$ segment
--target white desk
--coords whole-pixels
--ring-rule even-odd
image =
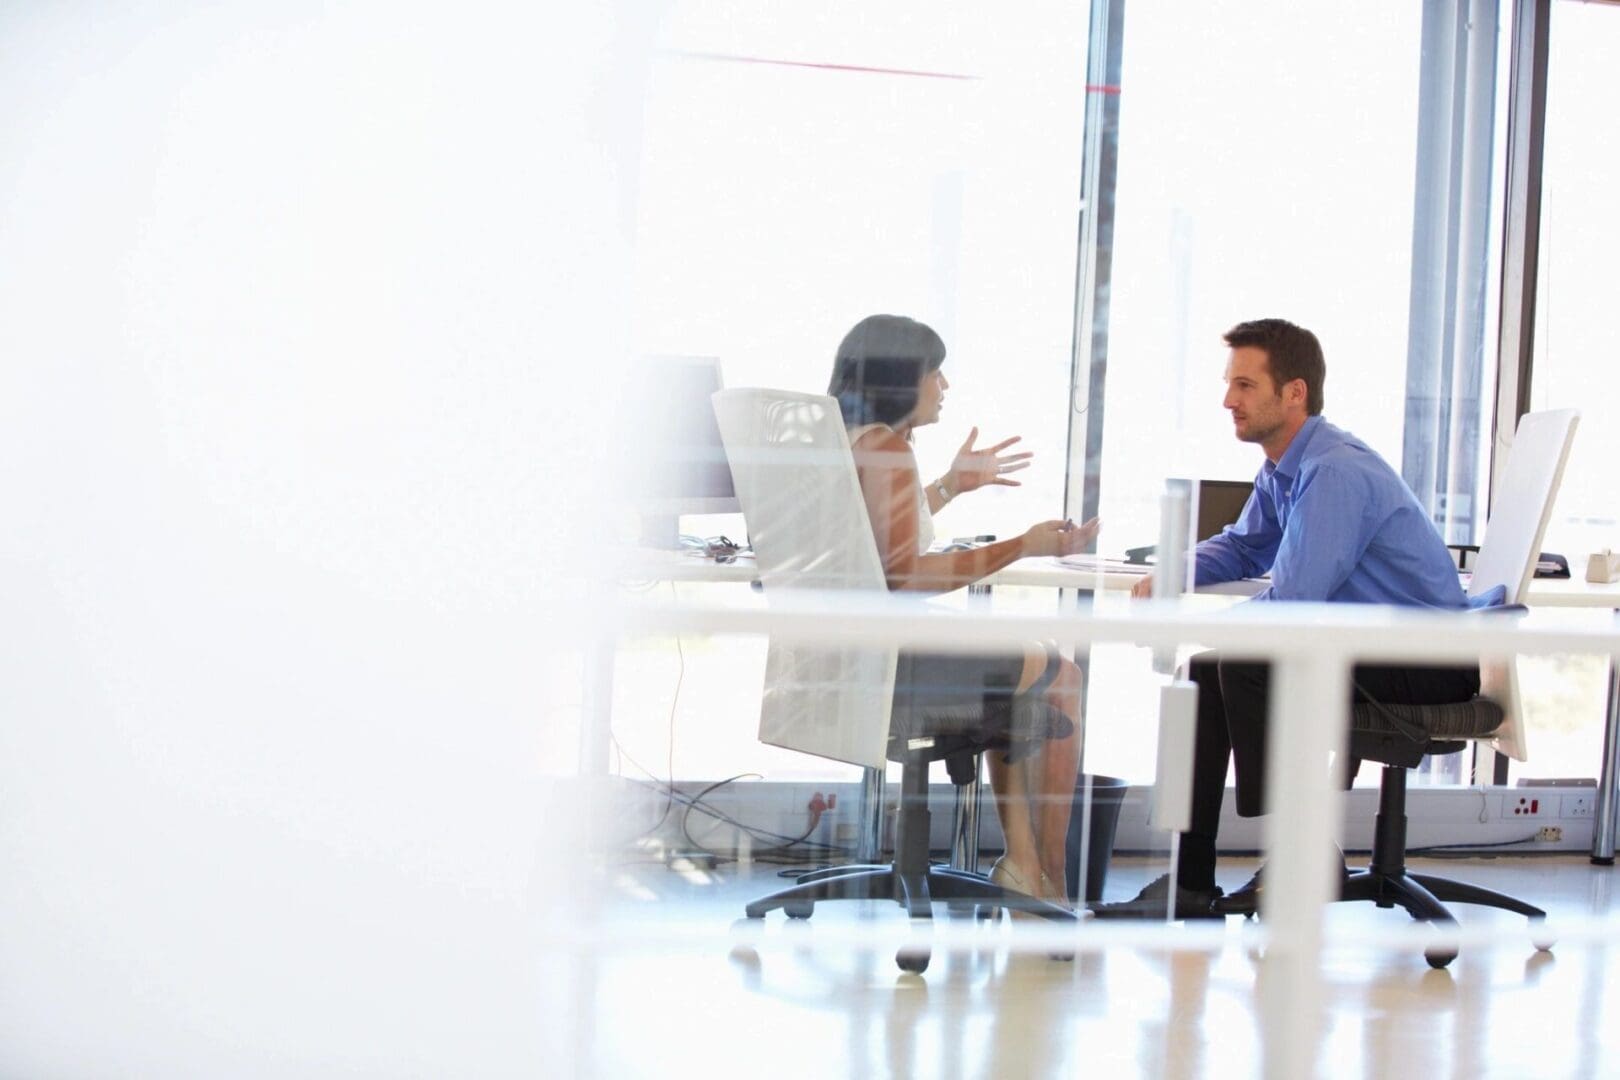
[[[1602,753],[1598,774],[1591,860],[1598,865],[1613,865],[1616,848],[1617,813],[1620,809],[1620,667],[1611,663]],[[1114,568],[1091,569],[1068,566],[1054,558],[1038,557],[1020,560],[978,582],[973,588],[1008,586],[1073,589],[1082,594],[1129,590],[1144,573]],[[624,554],[623,563],[625,577],[652,580],[750,583],[758,575],[751,557],[724,564],[678,551],[635,550]],[[1561,579],[1533,579],[1524,600],[1527,605],[1539,608],[1582,607],[1620,611],[1620,583],[1596,584],[1577,578]],[[1199,590],[1234,595],[1251,595],[1262,586],[1258,581],[1240,581]]]
[[[1101,570],[1069,566],[1054,558],[1033,557],[1019,560],[975,583],[972,588],[1003,586],[1047,588],[1068,588],[1091,592],[1127,591],[1146,575],[1144,571]],[[632,549],[624,553],[620,561],[622,578],[635,580],[682,581],[713,583],[736,582],[748,583],[757,579],[757,569],[752,557],[742,557],[726,564],[676,550]],[[1259,581],[1241,581],[1199,589],[1205,592],[1242,596],[1252,595],[1264,585]],[[1620,606],[1620,593],[1616,593],[1616,606]]]
[[[1599,765],[1591,859],[1594,864],[1613,865],[1616,847],[1617,814],[1620,810],[1620,668],[1611,663],[1602,753]],[[1024,559],[985,579],[984,584],[1039,586],[1097,591],[1128,590],[1141,576],[1140,572],[1075,569],[1052,559]],[[1538,608],[1599,608],[1620,611],[1620,583],[1594,584],[1578,578],[1558,579],[1534,578],[1525,594],[1525,605]],[[1202,589],[1198,591],[1251,596],[1263,586],[1259,581],[1239,581]]]
[[[1620,582],[1603,584],[1590,583],[1577,578],[1561,579],[1539,579],[1532,579],[1526,598],[1527,605],[1538,607],[1593,607],[1620,610]]]
[[[1127,591],[1149,574],[1151,568],[1126,570],[1113,567],[1093,568],[1071,566],[1056,558],[1034,557],[1020,560],[986,577],[977,585],[992,586],[996,585],[1076,589],[1089,592]],[[1244,597],[1253,595],[1265,587],[1265,582],[1256,578],[1199,587],[1197,591],[1201,593]]]

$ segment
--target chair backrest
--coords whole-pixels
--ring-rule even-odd
[[[1520,603],[1532,577],[1579,418],[1578,411],[1566,409],[1529,413],[1522,417],[1493,494],[1492,507],[1468,591],[1473,598],[1500,584],[1506,588],[1505,603]]]
[[[1529,413],[1522,417],[1494,492],[1491,512],[1467,593],[1474,598],[1499,585],[1504,586],[1506,603],[1521,603],[1532,577],[1579,419],[1579,411],[1566,409]],[[1526,736],[1522,722],[1515,663],[1508,661],[1488,661],[1482,665],[1482,695],[1496,702],[1504,709],[1504,722],[1491,741],[1497,750],[1519,761],[1527,760]]]
[[[858,481],[847,433],[836,401],[830,397],[775,389],[733,388],[713,394],[715,412],[767,600],[788,590],[886,590],[886,579]],[[897,656],[896,648],[817,646],[773,641],[769,648],[759,736],[762,742],[864,766],[884,767]]]

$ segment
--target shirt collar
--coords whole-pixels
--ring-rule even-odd
[[[1287,480],[1291,480],[1296,477],[1307,445],[1321,424],[1321,415],[1313,415],[1308,417],[1279,461],[1274,464],[1267,459],[1263,467],[1268,477],[1280,477]]]

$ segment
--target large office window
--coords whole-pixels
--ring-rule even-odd
[[[1551,12],[1540,246],[1531,395],[1532,409],[1574,407],[1584,410],[1543,547],[1567,555],[1576,574],[1582,571],[1587,554],[1606,547],[1620,549],[1620,513],[1611,466],[1620,458],[1620,431],[1606,421],[1603,409],[1620,394],[1620,325],[1611,315],[1614,252],[1620,249],[1620,222],[1614,211],[1615,192],[1620,189],[1620,144],[1601,135],[1609,129],[1613,103],[1620,98],[1620,7],[1558,2]],[[1592,776],[1601,753],[1605,666],[1599,657],[1561,657],[1521,662],[1532,736],[1532,760],[1516,770],[1531,776]]]
[[[1575,554],[1620,547],[1620,517],[1611,465],[1620,458],[1620,431],[1591,408],[1620,394],[1620,325],[1609,310],[1614,288],[1614,253],[1620,249],[1620,221],[1613,204],[1620,185],[1620,141],[1595,136],[1608,129],[1610,107],[1620,96],[1620,10],[1604,5],[1561,3],[1553,6],[1549,47],[1548,88],[1532,398],[1534,408],[1586,407],[1546,540],[1550,548]]]
[[[937,477],[975,424],[986,439],[1018,435],[1036,456],[1021,485],[975,494],[944,510],[937,523],[940,536],[1014,535],[1035,521],[1062,516],[1072,336],[1086,29],[1085,6],[1040,0],[994,6],[907,1],[896,5],[672,4],[663,26],[645,98],[643,155],[638,187],[636,342],[644,352],[719,356],[726,384],[825,392],[836,345],[855,321],[876,311],[906,314],[933,325],[947,342],[949,389],[941,423],[919,433],[915,448],[924,478]],[[773,779],[835,769],[825,761],[759,746],[755,740],[763,641],[652,643],[625,664],[642,663],[647,678],[621,678],[620,739],[637,760],[662,773],[675,687],[676,770],[687,777],[765,769]],[[736,518],[687,519],[686,531],[743,536]]]
[[[1224,331],[1241,320],[1280,315],[1317,332],[1328,361],[1325,416],[1359,435],[1393,463],[1402,461],[1423,25],[1421,6],[1405,3],[1329,7],[1235,0],[1194,6],[1134,2],[1125,6],[1120,89],[1117,199],[1114,229],[1100,504],[1109,549],[1155,541],[1159,496],[1166,476],[1250,479],[1262,461],[1258,447],[1237,442],[1223,407]],[[1137,716],[1142,722],[1092,724],[1087,766],[1144,781],[1153,775],[1152,696],[1141,649],[1097,649],[1091,711]]]
[[[916,4],[814,11],[675,3],[668,11],[647,85],[637,197],[637,298],[630,331],[642,352],[718,355],[727,383],[822,391],[839,336],[872,311],[909,313],[935,325],[949,344],[951,389],[943,423],[920,434],[916,450],[925,477],[939,473],[972,424],[990,438],[1017,433],[1038,457],[1023,486],[964,501],[940,517],[941,535],[1010,534],[1061,510],[1066,474],[1086,466],[1099,478],[1104,554],[1156,540],[1161,481],[1173,475],[1246,480],[1261,461],[1257,448],[1236,442],[1222,406],[1223,331],[1241,319],[1281,315],[1316,330],[1328,354],[1327,415],[1405,470],[1450,541],[1478,540],[1483,516],[1483,413],[1492,375],[1485,337],[1496,196],[1477,174],[1500,174],[1500,114],[1492,115],[1500,38],[1490,5],[1414,5],[1394,0],[1344,9],[1234,0],[1195,8],[1141,0],[1124,5],[1119,85],[1085,86],[1086,16],[1071,5],[1031,2],[996,12]],[[1536,389],[1537,407],[1590,395],[1616,332],[1592,316],[1603,280],[1600,199],[1616,173],[1586,134],[1612,80],[1611,9],[1561,5],[1554,31]],[[753,743],[763,642],[646,643],[639,661],[655,678],[621,680],[624,747],[645,764],[665,760],[669,719],[679,725],[677,772],[693,776],[767,768],[772,776],[812,775],[831,766]],[[1069,393],[1075,305],[1075,244],[1080,192],[1087,93],[1119,95],[1106,325],[1105,429],[1100,460],[1087,463],[1066,442],[1084,396]],[[1091,672],[1087,768],[1144,782],[1152,776],[1154,697],[1143,650],[1099,648]],[[1538,741],[1536,774],[1589,772],[1599,670],[1580,660],[1523,669]],[[1548,547],[1578,555],[1610,543],[1600,464],[1609,458],[1597,423],[1582,429]],[[739,519],[689,519],[688,532],[739,532]]]

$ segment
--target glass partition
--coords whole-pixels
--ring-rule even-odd
[[[844,481],[857,466],[842,415],[822,399],[839,336],[870,311],[908,311],[936,325],[948,346],[949,406],[912,444],[926,479],[943,474],[974,423],[988,440],[1019,433],[1036,456],[1017,488],[940,495],[938,553],[959,535],[1012,535],[1059,511],[1066,468],[1080,106],[1087,92],[1136,94],[1121,187],[1117,474],[1104,550],[1152,538],[1151,493],[1165,474],[1249,475],[1254,458],[1221,427],[1217,335],[1257,297],[1322,330],[1342,377],[1334,413],[1391,455],[1396,429],[1370,403],[1400,336],[1353,325],[1349,302],[1398,311],[1396,222],[1405,212],[1383,135],[1408,97],[1413,15],[1394,3],[1350,16],[1285,7],[1134,8],[1140,71],[1123,87],[1081,85],[1087,28],[1075,5],[610,3],[589,6],[227,3],[3,6],[0,54],[0,275],[0,597],[0,1075],[968,1076],[1429,1074],[1592,1075],[1620,1057],[1612,873],[1575,860],[1473,864],[1457,876],[1531,898],[1559,920],[1555,959],[1515,914],[1465,910],[1459,936],[1369,903],[1332,905],[1329,868],[1303,854],[1335,818],[1311,724],[1282,776],[1310,813],[1273,815],[1298,869],[1269,884],[1263,919],[1092,920],[1062,903],[1125,899],[1166,871],[1166,831],[1149,810],[1154,680],[1136,643],[1096,649],[1087,769],[1134,780],[1073,790],[1075,734],[1040,704],[1073,702],[1080,622],[1038,581],[957,590],[897,613],[874,604],[905,559],[847,568],[869,579],[822,616],[823,649],[933,648],[933,680],[976,697],[942,729],[899,728],[900,758],[987,733],[980,808],[950,747],[928,776],[863,774],[878,740],[811,747],[780,726],[760,745],[761,698],[785,688],[849,712],[894,704],[901,669],[771,664],[769,643],[810,616],[753,585],[773,529],[688,517],[699,551],[637,545],[644,515],[661,541],[676,504],[625,496],[608,461],[645,432],[613,418],[636,354],[698,358],[702,377],[811,395]],[[711,510],[748,491],[785,510],[808,578],[902,520],[816,513],[810,488],[776,475],[754,488],[681,491]],[[909,885],[760,909],[762,898],[852,862],[894,862],[957,886],[928,907]],[[1333,630],[1316,627],[1322,648],[1284,688],[1297,715],[1336,698]],[[1288,171],[1271,160],[1297,129],[1345,140]],[[1508,836],[1506,793],[1470,790],[1458,802]],[[1260,162],[1253,189],[1198,175]],[[1444,975],[1428,971],[1435,941],[1464,951]],[[1221,862],[1227,888],[1260,865],[1242,854]],[[1250,233],[1292,273],[1248,259]],[[757,540],[755,566],[716,539]],[[1255,647],[1292,652],[1295,627]]]

